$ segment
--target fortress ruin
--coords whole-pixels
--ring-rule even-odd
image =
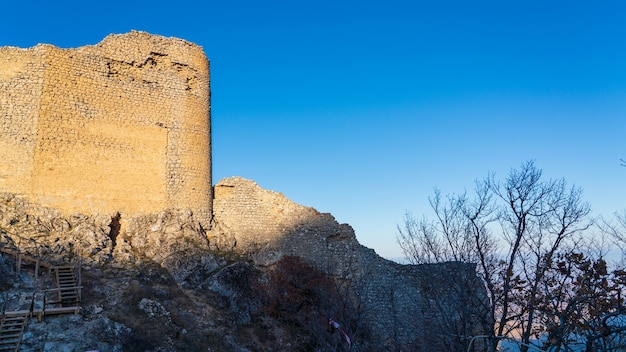
[[[0,47],[0,150],[3,164],[0,170],[0,192],[12,192],[26,197],[38,204],[58,209],[63,213],[108,214],[129,217],[157,212],[167,209],[191,209],[195,219],[208,229],[211,220],[212,202],[209,63],[201,47],[178,38],[167,38],[134,31],[126,34],[110,35],[96,45],[67,50],[42,43],[30,49]]]
[[[21,238],[36,239],[49,256],[73,257],[75,253],[95,264],[118,263],[134,269],[155,264],[169,272],[169,281],[158,271],[141,278],[159,285],[176,282],[172,287],[195,288],[198,299],[221,296],[233,315],[218,321],[249,321],[253,304],[240,304],[243,279],[226,279],[238,282],[239,296],[218,281],[221,273],[240,275],[236,265],[211,253],[235,253],[253,261],[256,270],[267,272],[284,257],[295,256],[335,279],[344,294],[346,307],[354,307],[355,329],[365,332],[364,350],[395,351],[399,350],[430,351],[449,342],[449,337],[482,336],[490,330],[488,317],[466,302],[485,287],[476,278],[474,264],[402,265],[380,258],[373,250],[360,245],[351,226],[338,223],[333,216],[292,202],[282,194],[262,189],[253,181],[236,176],[217,183],[212,197],[209,62],[200,46],[179,39],[132,32],[107,37],[99,44],[66,50],[42,43],[30,49],[0,46],[0,151],[3,163],[0,169],[0,236],[19,243]],[[191,305],[185,303],[184,314],[171,314],[203,321],[207,320],[206,299]],[[190,331],[213,337],[215,322],[205,325],[189,323]],[[124,296],[130,286],[120,282],[112,282]],[[99,307],[115,307],[120,298],[115,298]],[[90,322],[106,314],[95,314],[82,320]],[[192,341],[179,338],[177,327],[175,341]]]

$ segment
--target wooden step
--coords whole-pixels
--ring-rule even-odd
[[[19,342],[11,341],[10,341],[5,344],[0,343],[0,351],[17,351],[17,349],[19,346]]]
[[[26,317],[30,312],[30,310],[20,310],[18,311],[6,311],[4,315],[5,317],[3,321],[5,321],[11,318],[15,318]]]
[[[72,305],[80,300],[79,297],[76,286],[77,286],[77,281],[75,275],[75,267],[54,267],[56,274],[57,288],[59,289],[57,292],[57,297],[58,303],[65,305],[72,304]]]
[[[58,290],[61,294],[68,293],[76,292],[77,286],[70,286],[66,287],[62,287],[58,288]]]
[[[80,310],[80,307],[76,306],[71,306],[69,307],[61,307],[49,308],[45,309],[44,314],[45,315],[67,314],[78,314]]]
[[[0,351],[17,351],[19,346],[25,325],[30,314],[30,310],[18,311],[6,312],[4,317],[0,322]]]
[[[13,339],[20,338],[22,330],[20,329],[19,329],[12,332],[2,333],[0,333],[0,341],[9,339]]]
[[[17,351],[18,346],[20,341],[18,340],[16,341],[10,340],[6,341],[0,341],[0,351]]]

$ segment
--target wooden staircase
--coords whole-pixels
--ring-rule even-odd
[[[58,301],[55,303],[59,303],[63,306],[75,306],[80,300],[80,298],[77,279],[75,273],[75,268],[71,266],[58,266],[53,268],[56,274],[57,291],[58,295]]]
[[[19,244],[4,241],[0,235],[0,254],[7,254],[15,257],[16,265],[16,273],[20,272],[23,262],[35,264],[35,280],[39,277],[41,266],[49,269],[48,273],[55,272],[56,280],[56,288],[48,289],[33,293],[30,299],[30,309],[24,310],[5,311],[3,306],[0,318],[0,352],[8,351],[17,352],[19,347],[24,329],[30,316],[36,317],[41,322],[45,315],[72,314],[78,314],[80,310],[81,292],[81,269],[80,262],[74,266],[54,266],[42,258],[38,245],[34,240],[24,239],[26,241],[34,243],[34,250],[21,251]],[[48,298],[48,293],[55,298]]]
[[[17,351],[19,346],[24,328],[30,315],[30,310],[24,310],[20,311],[6,312],[2,317],[0,321],[0,351]]]

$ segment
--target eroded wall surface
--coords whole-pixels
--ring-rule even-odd
[[[0,47],[0,148],[4,163],[0,171],[0,191],[22,194],[42,205],[57,208],[67,213],[121,213],[125,216],[157,212],[166,209],[192,209],[195,218],[208,228],[212,214],[209,63],[201,47],[180,39],[157,36],[141,32],[109,36],[97,45],[64,50],[47,44],[28,49]]]
[[[427,265],[401,265],[381,258],[371,249],[365,247],[359,243],[352,228],[346,224],[339,224],[331,214],[322,213],[291,201],[282,194],[261,188],[253,181],[238,177],[220,180],[215,186],[214,213],[214,226],[211,230],[209,240],[217,249],[248,254],[257,265],[270,266],[285,256],[297,256],[335,278],[345,290],[343,296],[352,298],[354,307],[364,307],[362,311],[355,311],[366,330],[370,332],[370,342],[373,351],[439,351],[444,349],[434,347],[443,325],[448,328],[462,312],[464,321],[475,330],[473,335],[483,335],[488,329],[481,329],[477,322],[489,321],[486,317],[477,318],[476,303],[468,308],[466,301],[485,289],[476,277],[475,265],[457,262]]]
[[[0,47],[0,152],[2,163],[0,167],[0,189],[24,193],[29,192],[33,168],[34,152],[37,139],[37,124],[43,84],[45,66],[43,60],[45,47],[39,46],[30,50],[8,47]]]

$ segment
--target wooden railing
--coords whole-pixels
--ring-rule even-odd
[[[41,248],[50,248],[40,244],[36,241],[11,233],[9,238],[4,230],[4,234],[0,235],[0,252],[15,256],[16,260],[16,273],[20,272],[23,261],[35,263],[35,278],[39,276],[39,267],[47,267],[50,274],[54,269],[56,277],[56,288],[47,289],[33,293],[30,311],[40,318],[47,312],[50,314],[55,314],[72,313],[77,314],[80,309],[78,305],[82,299],[82,274],[80,257],[75,258],[75,265],[67,266],[56,266],[45,260],[41,256],[42,253]],[[43,305],[41,309],[37,308],[33,313],[35,296],[40,293],[43,294]],[[52,301],[48,300],[47,295],[51,292],[56,292],[57,299]],[[20,246],[23,243],[28,243],[31,250],[27,251],[22,250]],[[61,306],[59,307],[48,307],[52,304]],[[5,306],[3,305],[3,315],[5,311]],[[16,244],[14,238],[18,239]]]
[[[79,305],[82,295],[81,261],[79,256],[74,266],[55,266],[42,258],[44,247],[49,250],[49,246],[43,246],[33,239],[26,238],[15,234],[9,234],[4,230],[0,230],[0,252],[14,256],[16,260],[16,274],[20,273],[23,261],[35,263],[35,280],[39,277],[40,267],[47,267],[50,273],[55,270],[57,287],[34,292],[33,291],[28,310],[6,311],[6,299],[3,303],[0,318],[0,351],[18,351],[24,329],[30,317],[36,317],[40,323],[45,315],[72,314],[78,314],[81,309]],[[57,300],[48,300],[48,293],[56,293]],[[36,298],[41,296],[41,301]]]

